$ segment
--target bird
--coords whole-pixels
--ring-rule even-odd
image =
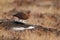
[[[8,20],[10,21],[2,22],[0,25],[1,26],[4,28],[6,29],[4,30],[12,30],[17,31],[29,29],[33,29],[37,26],[33,25],[27,24],[20,22],[16,21],[12,21]]]
[[[30,11],[26,12],[28,13],[20,12],[15,12],[17,13],[14,15],[12,15],[20,19],[25,20],[29,18],[30,16]]]

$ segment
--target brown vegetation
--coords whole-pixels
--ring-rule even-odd
[[[25,22],[26,20],[25,24],[36,25],[42,26],[43,28],[38,27],[34,29],[30,30],[19,31],[15,32],[17,31],[7,30],[4,28],[6,23],[6,26],[7,24],[6,22],[5,24],[1,25],[0,23],[0,40],[60,40],[60,7],[59,3],[60,5],[60,0],[0,0],[0,19],[4,19],[15,20],[26,19]],[[17,12],[24,12],[21,14],[19,13],[18,15]],[[52,30],[49,29],[50,27],[51,29]],[[11,26],[10,23],[9,25]]]

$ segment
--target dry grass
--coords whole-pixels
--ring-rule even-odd
[[[18,31],[14,32],[16,31],[6,30],[2,28],[0,30],[0,40],[60,40],[60,30],[59,32],[57,31],[52,30],[52,31],[47,30],[43,29],[39,28],[41,27],[34,29],[30,30]]]
[[[24,11],[22,12],[27,11],[29,10],[31,14],[31,17],[30,15],[29,19],[26,20],[26,24],[40,25],[46,28],[50,28],[60,30],[60,4],[59,6],[60,2],[59,0],[35,0],[37,1],[31,0],[25,0],[27,1],[23,0],[23,2],[22,2],[19,0],[20,1],[16,0],[18,1],[14,0],[0,0],[0,19],[11,19],[9,20],[14,19],[12,20],[18,19],[18,18],[11,16],[15,13],[14,12],[10,12],[11,10],[16,9],[16,11]],[[53,32],[47,31],[47,32],[39,28],[38,30],[37,28],[32,30],[28,30],[17,32],[9,30],[5,30],[1,25],[0,30],[0,40],[60,40],[60,36],[56,34],[59,34],[57,32]],[[60,32],[59,33],[60,35]]]

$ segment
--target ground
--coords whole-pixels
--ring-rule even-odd
[[[28,19],[26,19],[24,23],[27,24],[35,25],[39,25],[43,27],[42,29],[38,28],[39,29],[36,28],[32,30],[19,31],[17,32],[9,30],[5,30],[3,26],[1,24],[0,31],[0,39],[3,40],[60,40],[60,36],[57,35],[58,33],[60,35],[60,7],[59,3],[60,5],[60,0],[22,0],[24,1],[20,0],[0,0],[0,19],[4,19],[15,20],[20,20],[18,19],[19,18],[12,16],[16,14],[16,12],[24,12],[26,15],[29,10],[30,12],[30,14],[28,15],[30,15]],[[54,29],[52,30],[53,32],[47,31],[47,32],[43,29],[45,28],[49,29],[50,28]],[[55,28],[56,30],[54,31],[53,31]],[[57,29],[58,30],[58,32],[56,31]],[[24,16],[23,15],[23,17],[24,17]],[[28,17],[28,16],[27,15],[27,17]]]

